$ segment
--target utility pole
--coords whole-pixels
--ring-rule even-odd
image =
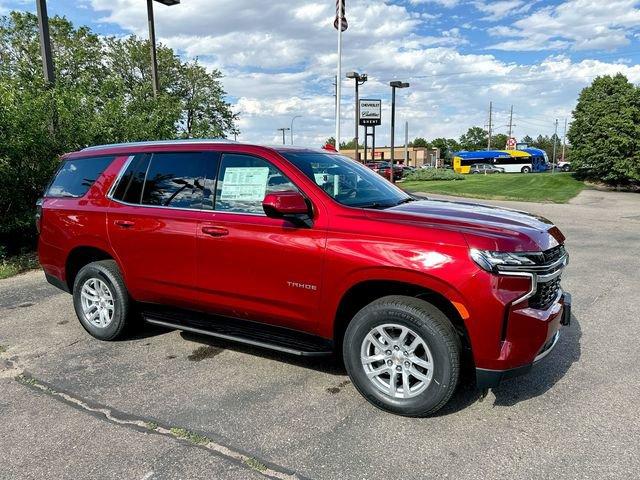
[[[286,143],[286,132],[291,130],[289,129],[291,128],[277,128],[279,129],[277,130],[282,132],[282,140],[284,146]]]
[[[37,0],[37,11],[39,31],[40,47],[42,59],[44,78],[47,86],[53,86],[55,80],[54,75],[54,69],[51,49],[49,27],[46,0]]]
[[[488,139],[487,150],[491,150],[492,130],[492,102],[490,102],[489,108],[489,112],[488,133]]]
[[[555,173],[556,165],[556,147],[557,141],[558,123],[558,119],[556,119],[555,122],[555,131],[553,139],[553,157],[552,170],[552,174]]]
[[[510,113],[509,128],[509,132],[508,137],[509,139],[512,138],[513,124],[513,105],[511,105]]]
[[[563,137],[562,152],[562,161],[565,161],[566,142],[567,126],[567,118],[565,118],[564,129]]]

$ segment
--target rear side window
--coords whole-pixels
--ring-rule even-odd
[[[103,156],[66,160],[64,161],[50,185],[46,194],[47,197],[67,197],[76,198],[84,196],[92,185],[112,161],[116,158],[112,156]]]
[[[217,154],[209,152],[184,152],[182,153],[162,153],[138,155],[129,164],[113,194],[113,198],[127,203],[178,208],[213,209],[213,188],[217,166]]]
[[[150,155],[142,154],[134,157],[129,164],[113,194],[113,198],[128,203],[136,204],[140,203],[144,182],[150,159]]]

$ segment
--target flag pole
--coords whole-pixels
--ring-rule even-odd
[[[336,97],[336,131],[335,135],[336,149],[339,153],[340,149],[340,138],[341,134],[340,129],[341,107],[341,84],[342,78],[341,67],[342,45],[342,32],[344,13],[342,0],[338,0],[338,59],[337,64]]]

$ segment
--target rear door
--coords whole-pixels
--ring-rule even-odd
[[[306,331],[313,331],[317,324],[322,270],[326,239],[325,218],[318,219],[320,205],[316,203],[316,220],[311,228],[301,228],[283,219],[268,218],[262,208],[262,201],[267,193],[300,189],[273,161],[263,157],[238,153],[224,153],[221,158],[217,182],[214,212],[206,213],[198,228],[198,263],[199,287],[208,310],[240,318],[275,324]]]
[[[132,157],[124,173],[112,194],[112,200],[107,219],[108,234],[112,247],[125,271],[125,277],[129,290],[136,300],[157,303],[167,303],[188,308],[198,306],[196,274],[196,251],[197,229],[205,203],[211,204],[213,193],[206,173],[208,168],[215,168],[217,156],[209,151],[143,154]]]

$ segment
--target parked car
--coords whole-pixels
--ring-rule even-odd
[[[459,382],[462,367],[475,368],[476,384],[481,389],[497,386],[502,380],[528,371],[557,345],[561,324],[569,324],[571,299],[559,284],[568,259],[561,231],[548,220],[517,211],[464,203],[415,199],[364,166],[332,151],[273,147],[201,140],[137,143],[92,147],[66,155],[38,206],[39,258],[48,282],[71,294],[78,320],[90,335],[105,342],[117,339],[141,319],[150,324],[193,332],[296,355],[320,357],[340,353],[354,386],[373,406],[405,416],[431,415],[447,403]]]
[[[488,164],[480,163],[482,164],[475,164],[471,166],[469,173],[474,174],[486,174],[503,173],[505,172],[504,168],[498,167]]]
[[[561,160],[557,162],[557,169],[558,169],[564,172],[568,172],[571,171],[571,165],[569,161],[565,161]]]
[[[385,178],[390,180],[390,175],[391,167],[390,162],[384,161],[380,161],[376,162],[370,162],[366,164],[366,166]],[[403,167],[398,164],[394,164],[394,180],[401,180],[403,177]]]

